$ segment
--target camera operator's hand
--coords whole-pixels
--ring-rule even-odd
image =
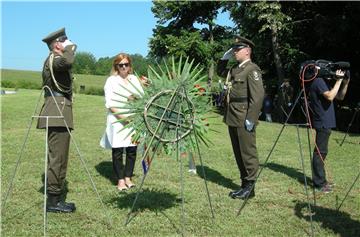
[[[345,73],[346,72],[340,69],[338,69],[337,71],[336,69],[335,77],[336,75],[336,79],[344,79]]]
[[[221,59],[222,60],[229,60],[233,55],[233,49],[231,48],[227,51],[226,51]]]

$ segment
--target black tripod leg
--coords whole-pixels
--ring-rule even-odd
[[[297,131],[297,135],[299,147],[300,156],[301,160],[302,170],[303,168],[304,181],[304,185],[307,198],[308,205],[308,209],[310,218],[311,228],[311,236],[314,236],[314,230],[312,218],[312,213],[310,201],[308,190],[307,179],[305,171],[304,160],[303,156],[301,143],[299,131],[299,126],[297,125],[296,127]]]
[[[308,141],[309,155],[311,168],[312,168],[312,159],[311,145],[310,140],[309,128],[307,125],[307,135]],[[312,186],[313,196],[314,201],[313,205],[316,206],[316,200],[315,187],[314,185]],[[311,169],[312,181],[313,179],[313,174],[312,169]]]
[[[210,208],[213,220],[215,218],[213,209],[212,205],[208,188],[207,184],[207,180],[203,163],[201,155],[200,150],[198,143],[198,136],[195,130],[194,133],[196,143],[196,147],[200,162],[202,170],[202,172],[204,179],[205,186],[209,203]]]
[[[354,121],[357,114],[358,110],[355,110],[355,111],[349,124],[346,132],[341,143],[340,142],[340,146],[342,146],[346,138],[346,136],[347,136],[351,126],[352,126],[353,121]]]
[[[340,209],[343,203],[352,189],[359,178],[360,176],[360,171],[359,173],[355,179],[351,186],[347,192],[341,203],[337,209],[337,211]]]

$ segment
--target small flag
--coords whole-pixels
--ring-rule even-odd
[[[146,174],[149,168],[151,162],[149,157],[147,157],[142,160],[142,164],[144,175]]]

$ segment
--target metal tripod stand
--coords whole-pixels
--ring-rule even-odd
[[[351,119],[346,132],[343,138],[341,144],[340,142],[340,146],[342,146],[346,138],[353,123],[354,122],[358,112],[359,112],[360,108],[360,101],[358,104],[358,107],[354,109],[355,111]]]
[[[176,143],[176,160],[180,160],[181,197],[182,201],[182,212],[181,216],[182,224],[182,235],[184,235],[184,228],[183,224],[185,223],[184,198],[183,164],[182,158],[179,158],[180,150],[179,143],[184,137],[193,135],[195,139],[196,148],[201,165],[208,201],[212,216],[214,219],[214,214],[209,193],[205,172],[198,142],[198,135],[194,127],[194,121],[193,106],[187,95],[184,86],[179,86],[174,90],[162,91],[153,97],[146,106],[144,114],[144,119],[148,129],[152,135],[142,158],[144,160],[148,155],[150,150],[152,149],[152,153],[149,164],[148,170],[144,173],[131,208],[127,216],[125,223],[125,225],[129,224],[134,217],[133,211],[145,181],[150,169],[150,166],[161,143],[171,142],[172,143]],[[167,95],[170,96],[169,101],[163,106],[155,103],[156,98]],[[148,116],[157,120],[156,127],[152,128],[146,121]],[[155,106],[159,112],[155,114],[149,114],[149,106]],[[171,130],[174,131],[174,137],[170,139],[166,138],[166,133]],[[186,111],[191,119],[186,122],[185,115]],[[153,149],[151,148],[154,141],[155,143]]]
[[[282,133],[287,125],[296,126],[297,132],[297,136],[299,147],[300,159],[304,177],[304,182],[305,192],[307,197],[309,216],[310,216],[311,230],[312,236],[314,236],[314,229],[312,219],[312,213],[308,188],[307,180],[305,170],[303,153],[302,152],[302,147],[300,139],[299,130],[299,126],[306,126],[307,130],[307,134],[309,151],[310,163],[312,159],[310,139],[309,131],[310,119],[308,114],[301,105],[301,107],[304,114],[306,118],[307,124],[289,124],[287,123],[295,108],[298,103],[299,103],[301,96],[306,96],[304,88],[302,88],[297,97],[280,131],[270,151],[265,160],[263,165],[259,171],[254,183],[250,189],[254,189],[256,183],[263,170],[267,163],[279,140]],[[248,195],[243,202],[239,210],[238,211],[237,215],[238,217],[245,206],[248,200]],[[314,205],[316,205],[315,189],[313,186]]]
[[[56,100],[55,101],[54,95],[52,91],[48,86],[44,86],[41,92],[33,114],[30,120],[27,131],[24,141],[20,150],[19,158],[17,160],[15,168],[10,181],[9,187],[5,195],[3,202],[2,211],[3,216],[6,209],[6,203],[9,196],[12,191],[14,184],[16,173],[20,165],[22,156],[27,143],[30,132],[32,126],[33,120],[38,118],[42,118],[46,119],[45,145],[44,170],[44,195],[43,201],[44,199],[43,206],[43,235],[46,236],[47,234],[47,214],[46,210],[47,188],[47,165],[49,149],[48,148],[48,128],[49,120],[54,119],[62,119],[73,143],[79,156],[81,162],[91,182],[91,184],[101,204],[103,209],[105,210],[105,206],[98,191],[87,167],[84,159],[74,138],[70,131],[65,119]],[[56,105],[59,115],[57,116],[40,116],[36,115],[37,113],[39,103],[42,97],[46,89],[51,96]],[[109,222],[110,226],[112,225],[110,217],[105,212]]]

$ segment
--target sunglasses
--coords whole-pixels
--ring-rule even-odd
[[[117,64],[117,66],[121,67],[125,67],[123,66],[128,67],[129,67],[130,64],[128,63],[121,63]]]
[[[67,36],[62,36],[58,38],[55,40],[58,42],[64,42],[68,39]]]

